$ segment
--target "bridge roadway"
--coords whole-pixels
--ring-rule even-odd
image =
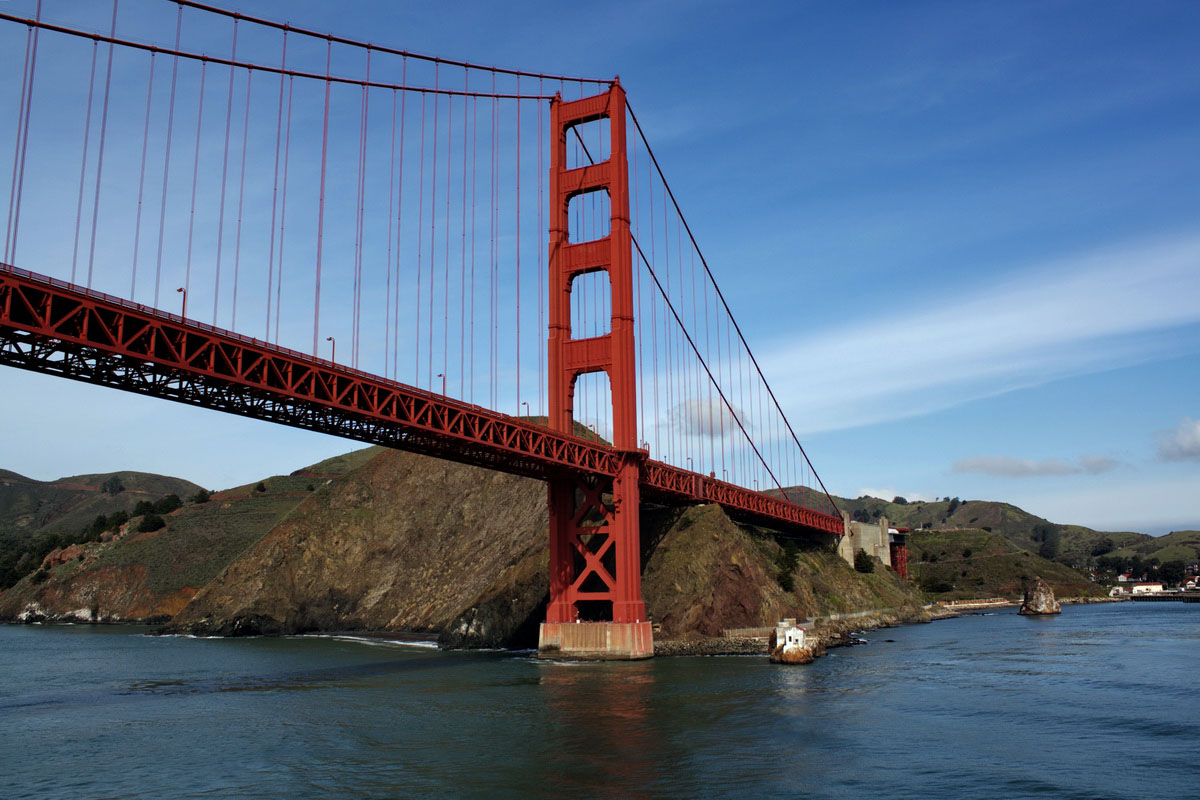
[[[564,471],[614,477],[625,454],[601,443],[555,432],[536,424],[106,294],[0,263],[0,364],[116,388],[539,479]],[[667,503],[716,502],[737,519],[786,531],[814,534],[843,534],[842,518],[648,458],[648,451],[639,450],[642,497]]]

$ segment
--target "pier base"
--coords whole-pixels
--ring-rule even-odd
[[[606,622],[546,623],[540,625],[538,657],[590,660],[635,660],[653,657],[653,636],[650,622],[621,623]]]

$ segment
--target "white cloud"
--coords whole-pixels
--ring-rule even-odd
[[[1158,458],[1165,461],[1200,461],[1200,420],[1185,418],[1176,429],[1158,432]]]
[[[848,428],[916,415],[1064,377],[1115,368],[1200,349],[1200,337],[1178,335],[1179,327],[1200,323],[1200,235],[1130,244],[1055,262],[1035,265],[967,294],[943,293],[921,297],[921,306],[932,310],[911,314],[880,309],[869,318],[793,342],[778,344],[761,359],[779,397],[790,398],[789,418],[803,421],[807,432]]]
[[[1056,458],[1036,459],[1022,459],[1004,456],[976,456],[955,461],[950,470],[956,473],[973,473],[1005,477],[1027,477],[1076,474],[1084,473],[1097,474],[1110,471],[1119,466],[1119,462],[1109,457],[1096,455],[1087,455],[1080,457],[1078,464],[1068,463]]]

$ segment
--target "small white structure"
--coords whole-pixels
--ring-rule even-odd
[[[776,627],[775,642],[785,650],[794,649],[804,649],[806,645],[806,630],[796,624],[796,618],[788,618],[779,622]]]
[[[1132,594],[1136,595],[1143,594],[1153,594],[1163,592],[1165,586],[1160,582],[1143,582],[1134,584],[1132,588]]]
[[[1133,576],[1130,574],[1122,574],[1117,576],[1117,581],[1122,583],[1133,582]]]
[[[1110,589],[1109,596],[1112,597],[1117,597],[1127,595],[1130,593],[1128,587],[1115,586]]]

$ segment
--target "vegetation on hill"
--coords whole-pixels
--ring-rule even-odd
[[[248,546],[261,538],[321,486],[356,468],[383,448],[366,448],[299,470],[291,476],[280,476],[215,493],[176,479],[148,476],[139,484],[178,488],[188,500],[173,492],[149,501],[143,491],[121,491],[119,497],[129,493],[128,508],[97,516],[81,529],[63,534],[44,533],[31,537],[0,537],[0,590],[0,618],[13,618],[32,603],[48,611],[86,609],[105,619],[133,620],[171,617]],[[56,552],[76,553],[69,561],[42,567],[48,556],[57,563]],[[124,482],[124,476],[142,473],[116,473]]]
[[[909,564],[910,575],[924,591],[939,600],[1000,596],[1015,599],[1021,596],[1025,582],[1039,576],[1050,584],[1056,594],[1065,597],[1103,595],[1105,590],[1077,570],[1018,547],[1001,535],[981,530],[956,530],[952,531],[920,531],[911,536],[909,542],[910,559]]]

